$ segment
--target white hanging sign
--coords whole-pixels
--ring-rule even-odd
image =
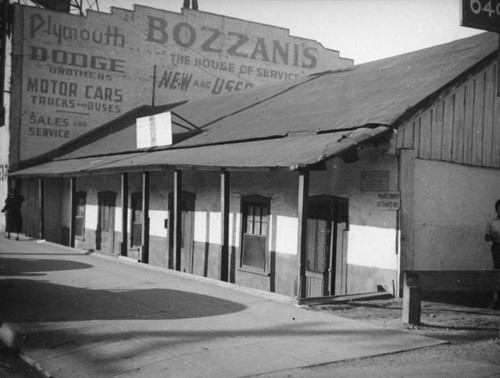
[[[172,145],[172,133],[171,112],[164,112],[156,115],[138,118],[137,118],[136,123],[137,145],[137,149]]]

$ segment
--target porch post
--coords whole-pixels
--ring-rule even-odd
[[[226,170],[222,170],[221,173],[221,251],[219,273],[220,271],[220,281],[229,281],[229,215],[230,189],[229,174]]]
[[[70,208],[70,219],[69,242],[69,246],[74,248],[75,244],[75,220],[76,206],[75,202],[76,184],[76,178],[71,176],[70,181],[70,196],[69,200]]]
[[[143,172],[142,179],[142,202],[143,216],[142,231],[141,229],[142,237],[142,247],[141,262],[148,264],[149,262],[149,199],[150,193],[149,186],[149,172]]]
[[[121,193],[122,205],[121,203],[122,209],[122,223],[121,228],[122,234],[122,238],[120,254],[123,256],[127,256],[128,242],[128,183],[128,173],[122,173],[121,178]]]
[[[173,238],[174,270],[181,271],[181,240],[182,234],[181,215],[181,204],[182,182],[182,171],[177,169],[174,172],[174,229]]]
[[[45,196],[44,179],[45,178],[41,177],[38,180],[38,188],[39,220],[39,227],[38,238],[41,240],[45,239],[44,238],[45,233],[44,230],[45,224],[44,217],[45,213],[44,208]]]
[[[298,298],[305,298],[307,290],[306,283],[306,266],[307,234],[307,220],[308,208],[309,186],[309,171],[307,169],[299,171],[298,205],[298,282],[297,294]]]

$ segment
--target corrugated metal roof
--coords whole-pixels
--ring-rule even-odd
[[[341,72],[328,72],[307,76],[294,81],[263,88],[257,88],[231,96],[210,98],[185,104],[174,111],[206,131],[184,141],[179,145],[187,146],[283,135],[289,132],[335,130],[359,127],[369,124],[393,125],[398,119],[420,102],[439,90],[483,59],[496,52],[498,48],[498,36],[494,33],[483,33],[473,37],[426,49],[357,66]]]
[[[99,138],[95,138],[91,132],[82,139],[83,144],[73,143],[67,148],[62,148],[64,155],[59,155],[60,162],[21,171],[16,175],[66,174],[143,167],[178,166],[253,168],[264,167],[294,168],[309,165],[336,155],[350,146],[345,136],[348,132],[364,141],[388,131],[387,127],[373,128],[374,124],[396,128],[398,119],[418,111],[425,100],[437,94],[478,63],[493,58],[498,46],[498,36],[494,33],[483,33],[473,37],[426,49],[353,67],[347,70],[310,75],[296,80],[222,96],[216,96],[183,104],[172,109],[174,122],[192,129],[192,125],[202,128],[202,132],[160,151],[138,152],[131,148],[131,130],[135,130],[135,123],[120,128],[113,123],[97,131]],[[67,159],[84,158],[93,155],[106,155],[110,153],[128,153],[128,160],[103,156],[103,165],[92,165],[85,159],[78,163]],[[77,168],[71,169],[73,163]]]
[[[335,156],[359,144],[390,132],[389,128],[382,126],[372,128],[360,128],[356,130],[323,134],[310,133],[293,135],[285,138],[263,140],[258,142],[248,142],[146,152],[87,158],[57,160],[15,172],[13,176],[51,176],[103,174],[109,172],[143,170],[159,170],[171,167],[185,167],[243,169],[247,168],[258,169],[289,169],[293,170],[320,162],[330,157]]]
[[[393,125],[398,119],[413,109],[419,103],[439,90],[486,57],[495,53],[498,48],[498,36],[494,33],[483,33],[472,37],[398,56],[356,66],[344,71],[326,72],[303,77],[296,80],[252,89],[223,96],[214,96],[186,103],[171,109],[174,113],[173,122],[192,128],[184,119],[205,131],[177,143],[175,147],[206,145],[275,137],[303,131],[311,132],[348,129],[373,124]],[[130,151],[135,149],[135,122],[109,136],[101,135],[92,143],[88,143],[65,153],[67,157],[82,157],[101,153]]]

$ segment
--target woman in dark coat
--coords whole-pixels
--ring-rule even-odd
[[[14,189],[12,189],[9,193],[8,197],[5,201],[5,205],[1,211],[2,213],[6,212],[6,237],[10,239],[10,232],[16,232],[17,234],[16,240],[19,240],[19,233],[22,232],[22,223],[21,206],[25,198]]]

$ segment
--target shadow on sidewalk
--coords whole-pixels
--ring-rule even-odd
[[[43,276],[47,272],[62,271],[86,269],[92,268],[94,265],[84,263],[66,260],[46,259],[26,257],[24,258],[7,258],[9,259],[0,258],[0,276]]]
[[[215,297],[184,291],[160,288],[130,290],[126,289],[103,290],[61,285],[39,280],[19,279],[8,279],[0,281],[1,298],[0,303],[0,322],[50,322],[67,321],[145,319],[175,319],[205,317],[237,312],[246,309],[244,305]]]

